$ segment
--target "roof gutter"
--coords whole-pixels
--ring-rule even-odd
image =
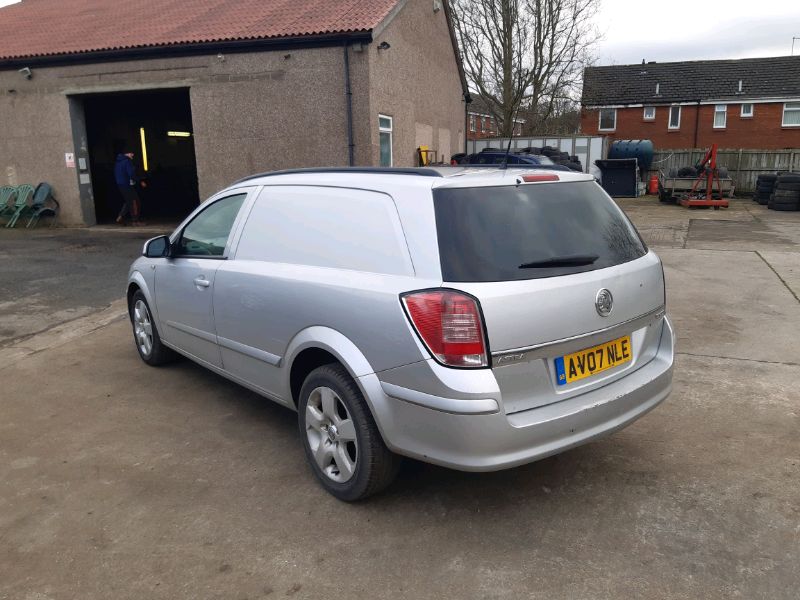
[[[260,39],[219,41],[139,47],[66,54],[0,59],[0,69],[12,69],[26,66],[31,67],[58,66],[160,58],[215,54],[220,52],[235,53],[328,47],[357,43],[370,43],[373,38],[371,31]]]

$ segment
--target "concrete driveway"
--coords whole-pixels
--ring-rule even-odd
[[[145,240],[166,232],[156,228],[95,227],[80,229],[41,229],[29,230],[0,228],[0,348],[23,340],[65,322],[92,314],[124,295],[129,264],[140,254]]]
[[[355,506],[340,503],[319,489],[305,464],[293,414],[186,361],[159,369],[147,368],[136,356],[127,322],[119,318],[78,337],[54,339],[0,372],[0,599],[271,598],[796,598],[800,583],[800,301],[800,213],[777,214],[750,203],[738,202],[728,211],[692,211],[647,200],[620,201],[667,265],[668,303],[679,336],[675,388],[667,402],[615,436],[521,468],[492,474],[466,474],[410,462],[387,493]]]

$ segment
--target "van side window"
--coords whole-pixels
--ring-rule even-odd
[[[205,256],[218,257],[223,255],[228,238],[242,204],[247,195],[243,193],[226,197],[215,202],[198,214],[194,218],[184,229],[178,242],[176,250],[176,256]]]
[[[236,260],[257,260],[396,275],[413,275],[413,269],[395,205],[391,197],[381,193],[349,189],[295,186],[264,187],[257,199],[245,225],[236,253]]]

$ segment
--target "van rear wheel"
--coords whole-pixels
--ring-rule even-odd
[[[382,491],[394,480],[401,460],[386,447],[361,392],[344,367],[337,364],[329,364],[318,368],[311,372],[303,384],[298,405],[298,420],[301,438],[308,461],[318,480],[328,492],[343,501],[356,501]]]

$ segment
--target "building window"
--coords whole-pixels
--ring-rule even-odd
[[[740,116],[743,118],[748,118],[753,117],[754,113],[754,105],[751,103],[741,104],[741,109]]]
[[[383,115],[379,115],[379,132],[380,154],[380,166],[385,166],[389,167],[393,165],[392,142],[392,117]]]
[[[476,120],[475,115],[471,114],[469,116],[469,123],[470,131],[472,132],[476,132]]]
[[[715,105],[713,121],[713,128],[718,129],[722,129],[726,127],[727,113],[727,105],[721,104],[723,105]]]
[[[670,109],[669,118],[668,129],[673,130],[677,130],[680,128],[681,112],[681,106],[671,106]]]
[[[615,130],[616,126],[616,109],[600,109],[599,114],[599,131],[611,131]]]
[[[800,127],[800,102],[791,102],[789,103],[784,103],[782,123],[782,126],[787,127]]]
[[[650,121],[655,120],[656,112],[656,108],[652,106],[645,106],[644,109],[643,116],[644,120]]]

